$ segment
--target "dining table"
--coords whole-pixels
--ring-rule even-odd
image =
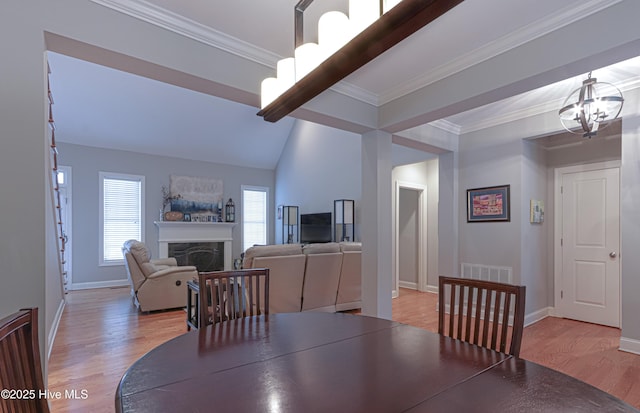
[[[639,412],[634,407],[590,385],[564,374],[528,361],[444,336],[419,328],[384,319],[354,314],[310,312],[272,314],[238,319],[211,325],[186,333],[158,346],[139,359],[125,372],[116,390],[115,405],[117,412],[409,412]]]

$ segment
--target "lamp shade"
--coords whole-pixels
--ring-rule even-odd
[[[352,32],[349,25],[349,18],[343,13],[335,11],[330,11],[321,16],[318,23],[318,38],[323,60],[330,56],[345,45],[352,37]]]
[[[316,68],[322,61],[322,57],[319,44],[313,43],[306,43],[297,47],[294,52],[295,60],[295,76],[297,82]]]
[[[354,36],[361,32],[380,17],[380,0],[349,0],[349,18]]]

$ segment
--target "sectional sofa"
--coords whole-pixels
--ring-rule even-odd
[[[333,243],[267,245],[250,247],[245,253],[242,268],[270,268],[270,313],[284,312],[315,311],[335,312],[361,308],[361,244],[353,242]]]

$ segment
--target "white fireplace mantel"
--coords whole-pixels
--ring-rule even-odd
[[[178,242],[224,242],[224,270],[231,270],[233,266],[232,261],[232,231],[236,223],[224,223],[165,221],[153,221],[159,230],[159,258],[168,258],[168,247],[169,243]]]

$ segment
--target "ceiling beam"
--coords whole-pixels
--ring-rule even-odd
[[[295,84],[267,106],[257,113],[267,121],[276,122],[350,74],[386,51],[442,15],[464,0],[404,0],[382,16],[338,51],[323,62],[311,72]]]

